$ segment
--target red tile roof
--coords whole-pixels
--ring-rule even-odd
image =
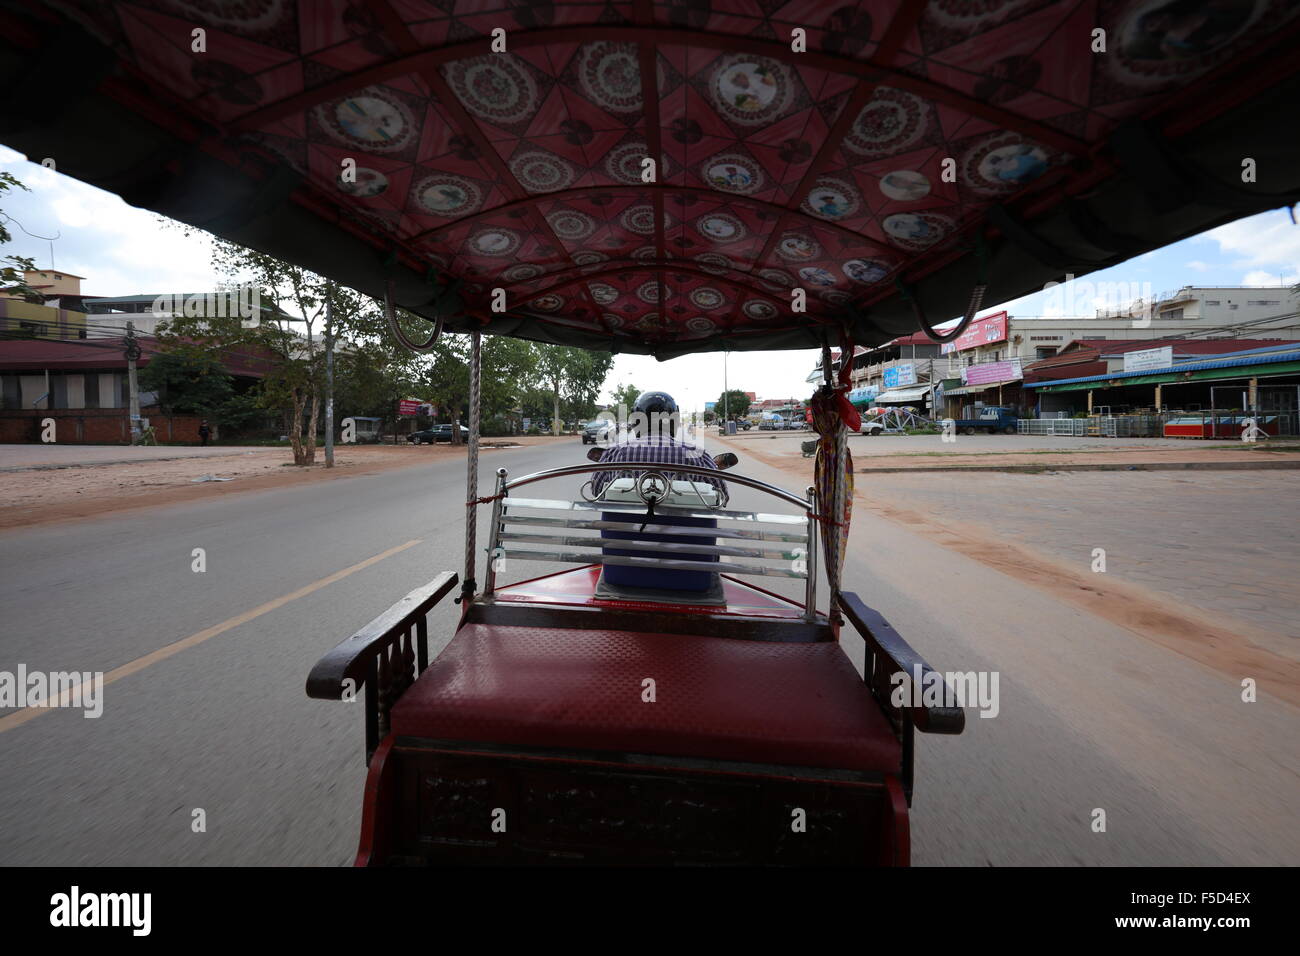
[[[71,371],[111,370],[126,369],[127,363],[124,354],[124,337],[64,340],[40,339],[14,339],[0,341],[0,371],[28,371],[32,370]],[[227,352],[221,355],[222,365],[230,374],[247,377],[264,377],[269,369],[269,359],[263,359],[245,349],[238,352]],[[161,351],[156,338],[140,335],[137,339],[141,349],[140,367],[146,366],[153,355]]]

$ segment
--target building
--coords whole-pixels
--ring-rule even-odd
[[[1110,312],[1099,311],[1092,317],[1013,316],[1003,310],[977,317],[963,334],[953,343],[934,343],[924,332],[902,337],[874,348],[854,348],[850,398],[857,405],[910,405],[927,410],[931,417],[965,417],[979,405],[1011,405],[1024,412],[1036,406],[1037,399],[1023,390],[1025,366],[1049,359],[1076,342],[1134,343],[1134,347],[1149,348],[1152,341],[1280,343],[1300,340],[1300,302],[1289,287],[1186,287]],[[807,380],[821,381],[820,362]],[[833,368],[838,372],[840,351],[832,350]],[[1209,345],[1210,350],[1231,351],[1227,346]]]
[[[31,303],[15,297],[0,297],[0,339],[83,339],[87,337],[86,314],[76,310],[60,308],[56,305]]]
[[[1023,388],[1032,397],[1037,417],[1069,417],[1080,414],[1165,416],[1182,412],[1262,413],[1278,419],[1273,434],[1297,434],[1300,415],[1300,343],[1263,340],[1264,344],[1243,340],[1181,341],[1160,340],[1147,349],[1127,348],[1131,343],[1107,343],[1067,349],[1061,355],[1027,366]]]
[[[0,349],[0,442],[38,442],[43,419],[52,418],[57,422],[59,443],[130,441],[128,378],[124,338],[51,341],[47,339],[26,339],[5,342]],[[161,441],[197,440],[198,419],[191,416],[161,417],[155,393],[140,392],[141,415],[155,421]],[[270,362],[242,352],[221,355],[224,369],[245,387],[266,375]],[[143,369],[161,350],[156,339],[147,336],[136,339],[142,353],[136,366]]]

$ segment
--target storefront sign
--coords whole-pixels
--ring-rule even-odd
[[[975,385],[1017,380],[1021,378],[1021,364],[1019,359],[1013,359],[1004,361],[974,365],[962,368],[962,379],[963,385]]]
[[[889,389],[916,384],[917,378],[914,364],[909,363],[884,369],[884,388]]]
[[[1123,357],[1123,368],[1124,372],[1167,368],[1172,365],[1172,345],[1158,348],[1126,352]]]
[[[972,321],[971,325],[954,341],[941,344],[941,352],[945,354],[1003,341],[1008,338],[1008,315],[1005,311]]]

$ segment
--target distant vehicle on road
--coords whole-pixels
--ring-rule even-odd
[[[608,439],[611,423],[607,420],[595,420],[586,423],[581,430],[580,435],[583,444],[595,444]]]
[[[452,424],[440,424],[428,429],[415,432],[407,436],[408,443],[417,444],[431,444],[443,442],[450,443],[452,439]],[[468,442],[469,430],[464,426],[459,426],[461,441]]]
[[[963,434],[972,435],[981,432],[991,434],[997,432],[1015,435],[1018,431],[1018,417],[1011,407],[997,406],[986,406],[978,410],[978,414],[975,418],[965,419],[955,419],[955,428]]]

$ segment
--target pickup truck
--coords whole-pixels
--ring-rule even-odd
[[[963,434],[970,435],[980,432],[990,433],[1001,432],[1015,435],[1018,431],[1018,417],[1011,408],[998,406],[986,406],[978,410],[978,417],[966,419],[954,419],[955,429]]]

